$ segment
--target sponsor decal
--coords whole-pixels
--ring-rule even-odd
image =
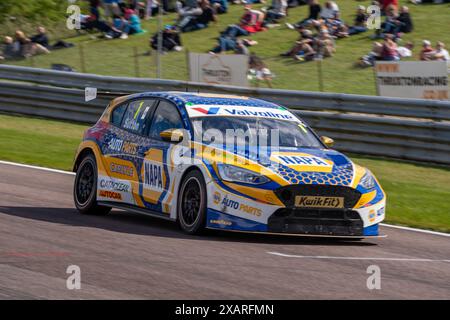
[[[112,191],[125,192],[129,192],[129,190],[130,186],[128,184],[118,181],[111,180],[107,179],[100,179],[99,184],[100,188]]]
[[[163,167],[161,163],[146,161],[144,163],[144,187],[148,189],[159,191],[163,191],[163,179],[162,177]]]
[[[295,196],[295,207],[322,208],[344,208],[344,197],[333,197],[313,196]]]
[[[108,148],[114,151],[121,153],[132,154],[136,154],[137,152],[138,147],[136,143],[129,142],[118,138],[112,138],[108,143]]]
[[[105,198],[107,198],[115,200],[122,200],[122,195],[118,192],[111,191],[105,190],[99,190],[99,196]]]
[[[288,120],[298,122],[300,122],[292,113],[285,109],[280,107],[280,108],[255,107],[247,106],[233,106],[217,105],[213,106],[203,105],[186,105],[188,112],[190,117],[198,117],[207,115],[212,116],[216,115],[227,116],[252,117],[257,117],[273,119]]]
[[[208,222],[215,224],[224,225],[228,226],[232,225],[232,222],[231,221],[223,220],[224,219],[216,220],[212,219]]]
[[[258,208],[242,203],[232,199],[229,199],[228,196],[225,196],[221,203],[223,207],[228,208],[229,208],[243,212],[252,215],[259,217],[262,213],[262,210]]]
[[[132,167],[125,165],[113,163],[111,163],[110,166],[110,171],[116,173],[132,177],[134,174],[134,170]]]
[[[218,205],[219,204],[221,199],[221,195],[220,193],[216,191],[217,192],[214,192],[213,196],[213,200],[214,204]]]
[[[369,220],[370,222],[374,222],[376,218],[375,210],[373,209],[372,208],[369,212]]]
[[[377,214],[378,218],[380,216],[384,216],[385,214],[385,207],[383,207],[377,210]]]
[[[275,155],[275,159],[276,159],[281,163],[288,166],[291,165],[312,166],[316,166],[329,167],[333,165],[327,162],[323,159],[319,157],[310,155]]]

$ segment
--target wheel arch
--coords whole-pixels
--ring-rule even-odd
[[[95,154],[95,153],[91,147],[85,147],[79,151],[76,156],[75,160],[73,164],[72,171],[75,172],[76,172],[84,157],[85,157],[90,154],[93,155],[96,160],[97,160]]]

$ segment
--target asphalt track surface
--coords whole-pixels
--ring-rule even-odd
[[[450,299],[450,237],[407,231],[384,227],[381,232],[387,234],[387,238],[352,242],[296,237],[253,235],[219,232],[211,232],[201,237],[188,236],[181,232],[175,223],[114,209],[108,216],[84,216],[77,213],[72,203],[72,183],[75,176],[1,164],[0,169],[0,299],[141,299],[404,299]],[[81,290],[68,290],[66,286],[68,265],[78,265],[81,270]],[[366,283],[369,276],[367,269],[370,265],[378,265],[381,271],[381,289],[368,290]]]

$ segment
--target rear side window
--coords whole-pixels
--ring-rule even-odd
[[[124,114],[126,110],[126,108],[128,104],[125,103],[115,108],[112,113],[111,119],[111,123],[116,126],[120,127],[122,120]]]
[[[155,99],[145,99],[143,100],[136,100],[129,103],[123,118],[121,125],[121,127],[125,129],[136,133],[143,134],[145,131],[148,124],[146,120],[149,114],[151,114],[152,108],[153,110]]]
[[[154,114],[152,122],[150,129],[149,136],[152,138],[160,140],[160,132],[169,129],[182,129],[183,125],[182,120],[179,113],[177,109],[173,104],[166,101],[160,101],[160,102]]]

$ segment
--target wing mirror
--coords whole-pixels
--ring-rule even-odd
[[[183,140],[184,134],[183,136],[183,131],[179,129],[168,129],[161,132],[160,131],[160,136],[163,141],[172,142],[180,142]]]
[[[321,136],[320,139],[322,142],[323,143],[328,147],[332,147],[334,144],[334,140],[332,138],[325,136]]]

